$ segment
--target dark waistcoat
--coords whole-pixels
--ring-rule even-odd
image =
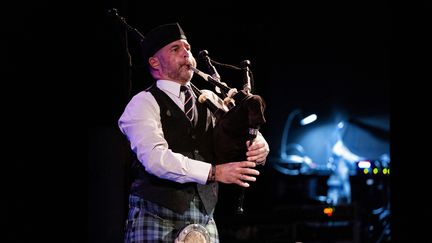
[[[160,108],[160,114],[163,131],[169,147],[173,152],[180,153],[190,158],[210,163],[214,161],[213,142],[212,134],[214,130],[211,123],[206,131],[207,109],[203,104],[196,102],[198,113],[198,120],[195,128],[190,122],[183,111],[172,101],[170,97],[154,85],[149,90],[155,98]],[[141,163],[138,163],[136,177],[132,184],[131,190],[131,194],[139,196],[146,200],[154,202],[179,213],[183,213],[189,206],[190,202],[195,194],[198,194],[204,205],[208,214],[214,209],[217,200],[217,193],[218,187],[217,183],[209,183],[205,185],[201,185],[197,183],[179,183],[164,179],[159,178],[149,173],[147,173]]]

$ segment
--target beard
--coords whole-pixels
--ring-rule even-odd
[[[181,83],[185,83],[189,82],[192,78],[194,72],[188,67],[191,66],[196,66],[195,62],[191,62],[193,63],[184,63],[171,65],[164,68],[166,70],[166,74],[171,80],[178,81]]]
[[[179,81],[182,83],[184,83],[188,82],[192,79],[193,73],[193,72],[189,67],[188,65],[181,65],[181,66],[171,72],[167,73],[169,77]]]

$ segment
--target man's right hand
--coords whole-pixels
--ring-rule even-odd
[[[232,184],[234,183],[240,186],[245,187],[251,186],[246,181],[252,182],[256,182],[256,176],[259,175],[259,171],[251,168],[256,167],[256,163],[248,161],[242,161],[240,162],[233,162],[221,164],[216,165],[216,174],[215,179],[220,182],[228,184]]]

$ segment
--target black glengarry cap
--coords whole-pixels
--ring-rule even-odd
[[[161,25],[151,30],[146,34],[145,38],[142,43],[142,48],[144,56],[146,60],[153,55],[159,50],[168,44],[174,41],[182,39],[187,40],[186,36],[184,32],[178,23],[172,23],[168,24]]]

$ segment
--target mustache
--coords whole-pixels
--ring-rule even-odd
[[[190,59],[190,60],[183,63],[182,66],[185,66],[189,69],[191,69],[191,67],[194,68],[196,68],[197,64],[198,63],[194,60],[196,59]]]

